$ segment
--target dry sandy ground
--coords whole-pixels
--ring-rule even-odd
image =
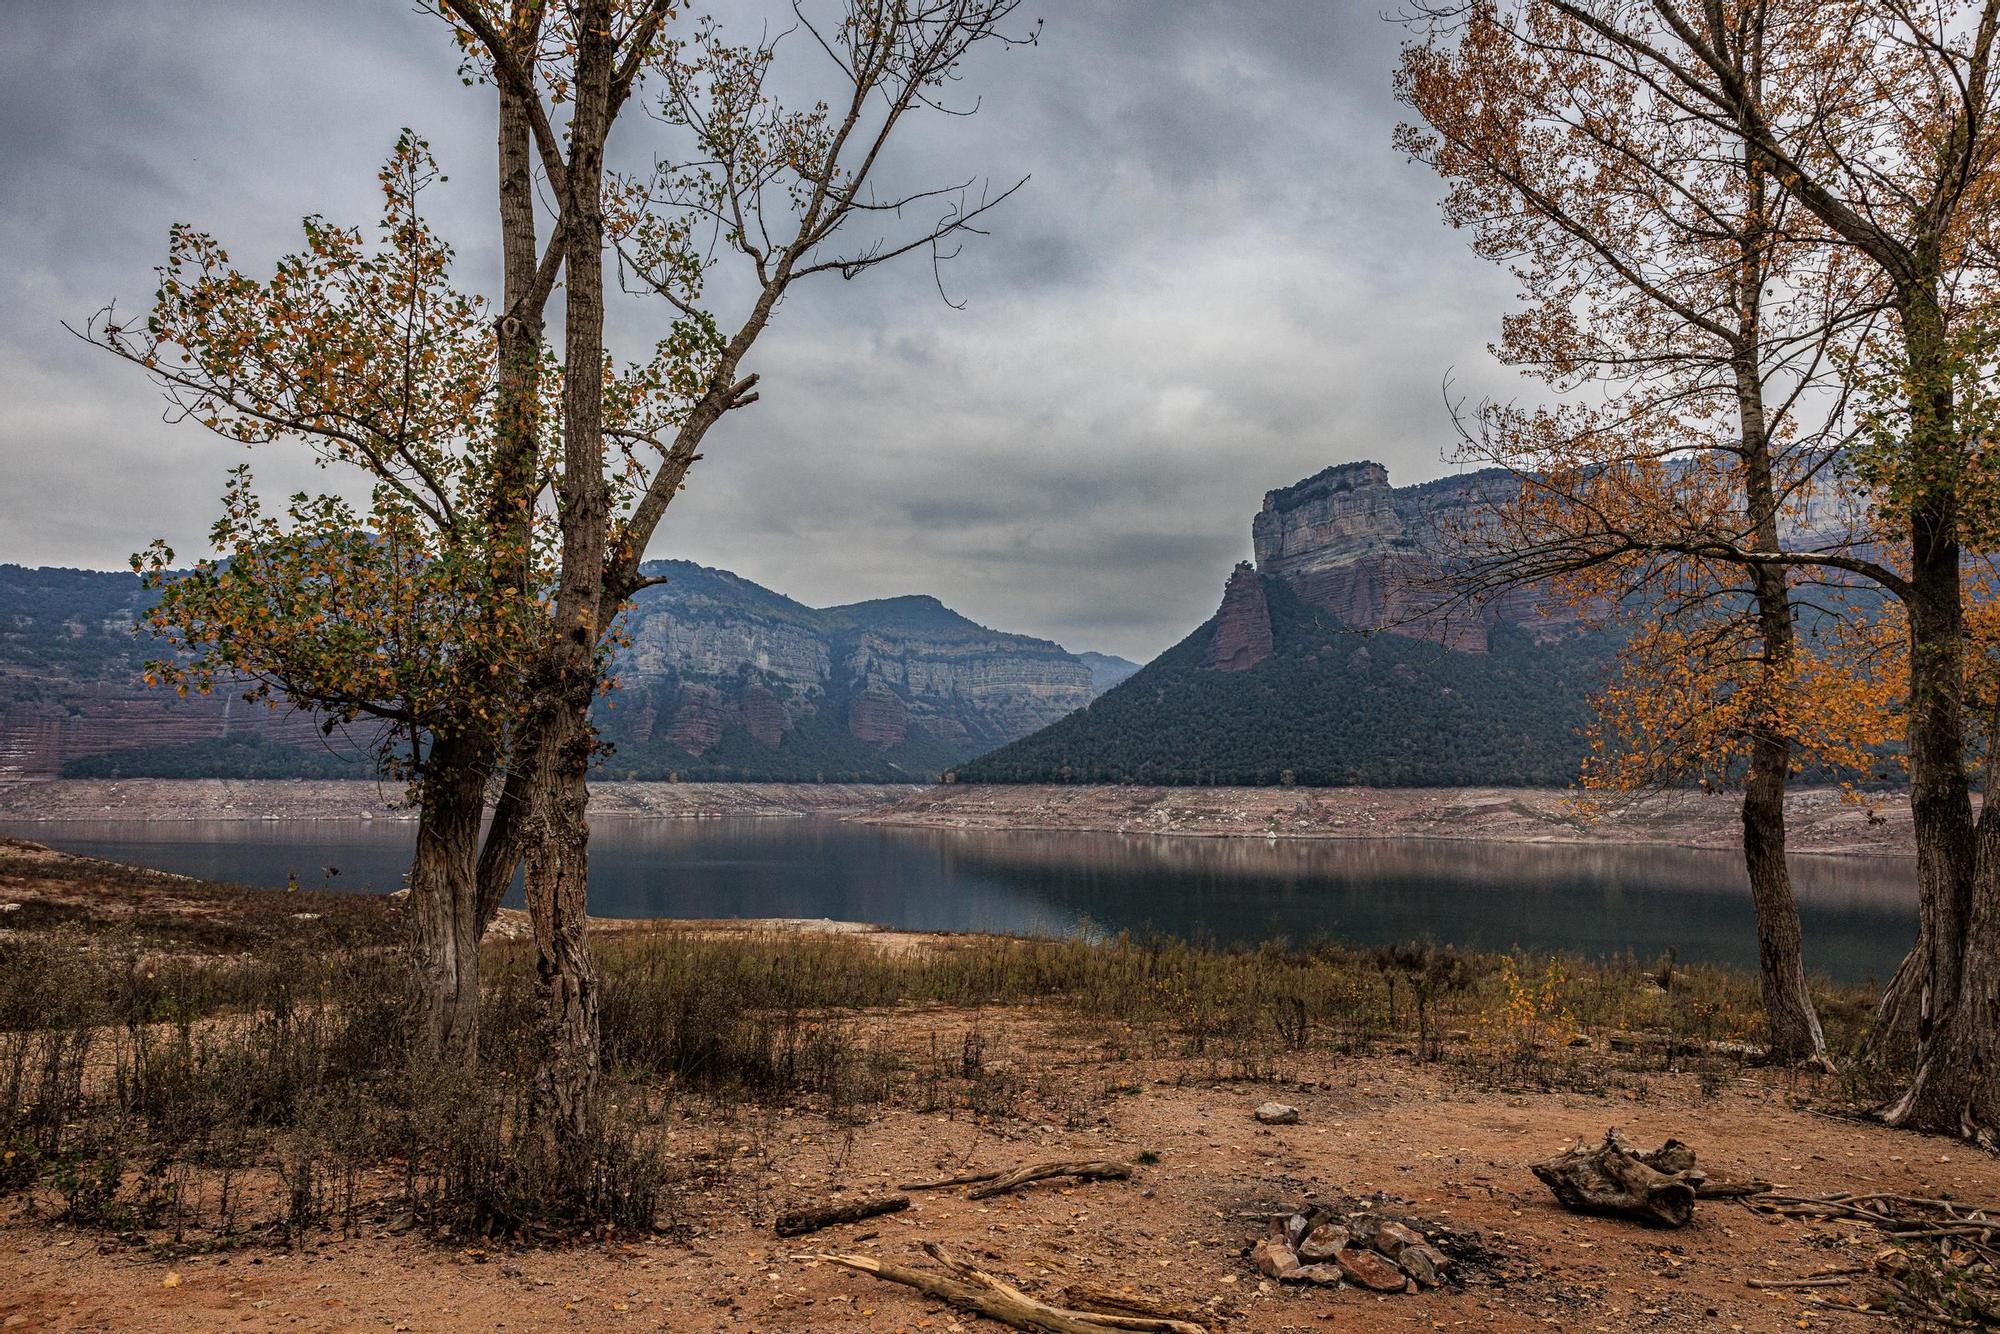
[[[1067,830],[1206,836],[1336,838],[1420,837],[1534,843],[1667,844],[1708,848],[1740,847],[1740,801],[1735,795],[1677,791],[1634,798],[1585,820],[1566,792],[1543,789],[1485,788],[1425,789],[1011,785],[947,785],[931,788],[859,817],[865,823],[943,828]],[[1908,803],[1904,794],[1871,794],[1866,801],[1850,800],[1839,789],[1796,789],[1787,799],[1789,850],[1822,853],[1901,853],[1914,851]]]
[[[162,1259],[137,1246],[15,1218],[0,1224],[0,1327],[12,1329],[896,1331],[1000,1329],[907,1290],[812,1260],[813,1251],[852,1251],[925,1264],[917,1243],[930,1239],[1049,1296],[1075,1280],[1204,1309],[1213,1330],[1754,1330],[1887,1327],[1889,1322],[1825,1309],[1817,1293],[1750,1290],[1746,1278],[1795,1277],[1868,1258],[1880,1239],[1863,1227],[1772,1220],[1734,1204],[1704,1202],[1692,1227],[1671,1232],[1565,1214],[1527,1170],[1527,1164],[1614,1122],[1641,1142],[1687,1138],[1711,1170],[1813,1191],[1879,1189],[2000,1201],[2000,1162],[1958,1146],[1830,1117],[1797,1105],[1813,1092],[1778,1075],[1736,1071],[1708,1095],[1687,1075],[1616,1076],[1606,1093],[1524,1092],[1480,1086],[1451,1066],[1419,1068],[1402,1058],[1298,1058],[1269,1081],[1222,1082],[1191,1061],[1109,1059],[1096,1040],[1021,1014],[988,1013],[981,1028],[1054,1062],[1039,1077],[1053,1092],[1026,1118],[890,1110],[844,1128],[807,1115],[685,1106],[665,1123],[679,1152],[721,1167],[685,1194],[679,1235],[558,1250],[467,1246],[388,1231],[389,1203],[350,1241],[331,1236],[298,1252],[256,1248]],[[1428,1220],[1481,1230],[1532,1276],[1404,1297],[1281,1287],[1259,1280],[1239,1254],[1266,1211],[1336,1192],[1385,1192]],[[1157,1154],[1130,1182],[1038,1186],[984,1205],[948,1189],[920,1194],[909,1212],[782,1242],[769,1229],[776,1211],[841,1186],[862,1193],[914,1178],[1050,1158],[1134,1158]],[[955,1042],[966,1013],[902,1011],[887,1022],[911,1036],[936,1028]],[[1251,1109],[1274,1096],[1301,1108],[1300,1125],[1265,1128]]]

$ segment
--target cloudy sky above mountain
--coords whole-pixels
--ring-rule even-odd
[[[985,624],[1142,658],[1172,643],[1212,612],[1263,493],[1338,461],[1374,457],[1401,483],[1443,474],[1451,430],[1443,394],[1517,396],[1524,391],[1485,351],[1511,287],[1439,221],[1436,179],[1392,150],[1392,73],[1403,32],[1370,4],[1303,0],[1218,5],[1189,0],[1073,0],[1021,10],[1044,21],[1037,47],[988,53],[966,73],[980,113],[917,124],[889,167],[895,182],[1030,180],[945,272],[947,306],[923,257],[845,283],[829,275],[795,291],[755,356],[764,399],[719,427],[652,552],[724,567],[815,605],[926,591]],[[0,385],[0,561],[113,568],[156,534],[187,554],[201,550],[224,473],[245,451],[163,417],[155,390],[62,330],[112,299],[143,305],[171,222],[199,223],[255,272],[295,242],[303,214],[365,224],[375,213],[374,169],[402,125],[428,135],[451,178],[432,207],[458,245],[464,285],[492,290],[490,91],[462,87],[442,28],[401,0],[158,0],[141,6],[40,0],[6,6],[10,37],[0,49]],[[280,444],[249,456],[271,490],[332,485]],[[614,311],[613,336],[636,354],[666,325],[664,307],[634,298]],[[781,45],[789,92],[826,89],[824,56],[791,38]],[[631,116],[615,145],[629,162],[649,157],[663,127]]]

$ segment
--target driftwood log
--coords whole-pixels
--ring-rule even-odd
[[[1203,1313],[1191,1307],[1145,1296],[1132,1291],[1107,1289],[1083,1283],[1071,1283],[1056,1295],[1070,1308],[1090,1313],[1100,1319],[1106,1314],[1146,1317],[1199,1325]]]
[[[924,1250],[950,1272],[943,1275],[865,1256],[821,1254],[819,1260],[894,1282],[1018,1329],[1045,1334],[1113,1334],[1136,1331],[1140,1334],[1207,1334],[1203,1325],[1178,1319],[1099,1312],[1058,1307],[1032,1297],[994,1275],[958,1261],[934,1243],[925,1243]]]
[[[781,1237],[797,1237],[837,1225],[902,1211],[908,1208],[910,1201],[907,1195],[891,1194],[811,1206],[785,1212],[778,1217],[775,1224],[776,1234]]]
[[[1694,1169],[1694,1153],[1674,1139],[1651,1154],[1642,1154],[1611,1129],[1599,1145],[1580,1140],[1568,1150],[1531,1168],[1536,1176],[1549,1186],[1564,1207],[1580,1212],[1632,1218],[1657,1225],[1680,1228],[1691,1221],[1698,1188],[1704,1181]]]
[[[967,1199],[981,1200],[1007,1193],[1032,1182],[1062,1176],[1074,1177],[1078,1180],[1123,1180],[1132,1177],[1132,1167],[1121,1163],[1099,1160],[1086,1161],[1055,1161],[1025,1166],[997,1176],[967,1193]]]

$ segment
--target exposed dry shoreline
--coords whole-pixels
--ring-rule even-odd
[[[1220,788],[1033,785],[956,785],[933,788],[857,817],[865,823],[970,830],[1061,830],[1218,837],[1336,838],[1437,838],[1525,843],[1648,844],[1720,849],[1740,847],[1739,806],[1734,796],[1679,792],[1639,797],[1590,821],[1577,814],[1569,794],[1558,790],[1507,788],[1392,789]],[[1903,794],[1874,794],[1865,804],[1852,801],[1836,788],[1796,790],[1787,801],[1790,850],[1799,853],[1912,855],[1914,848],[1908,800]]]
[[[1562,790],[1514,788],[1432,789],[961,785],[610,782],[593,786],[593,817],[671,819],[734,816],[823,816],[881,825],[946,829],[1102,832],[1216,837],[1457,839],[1521,843],[1664,845],[1718,849],[1738,847],[1738,807],[1734,796],[1684,792],[1643,796],[1586,821]],[[395,784],[357,780],[57,780],[0,786],[0,820],[47,822],[118,820],[405,820],[413,817]],[[1910,855],[1913,842],[1907,797],[1885,792],[1858,803],[1834,788],[1796,790],[1787,802],[1790,846],[1795,853]]]
[[[294,819],[343,820],[414,819],[414,811],[402,804],[402,789],[395,783],[364,780],[85,780],[71,779],[0,785],[0,820],[40,821],[158,820],[163,821]],[[593,785],[593,817],[702,818],[730,815],[752,816],[851,815],[883,806],[923,790],[915,785],[619,782]]]

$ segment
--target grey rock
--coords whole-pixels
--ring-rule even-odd
[[[1350,1239],[1347,1229],[1336,1224],[1327,1223],[1312,1229],[1298,1247],[1298,1253],[1303,1261],[1315,1263],[1330,1260],[1342,1250],[1348,1247]]]
[[[1419,1244],[1404,1248],[1397,1258],[1398,1263],[1405,1273],[1422,1287],[1429,1288],[1438,1286],[1447,1261],[1442,1254],[1427,1244]]]

